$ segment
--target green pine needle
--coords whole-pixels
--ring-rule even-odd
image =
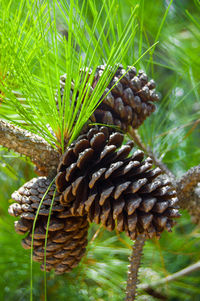
[[[34,233],[36,224],[40,209],[45,198],[51,187],[55,181],[55,179],[54,178],[48,187],[42,198],[40,202],[37,210],[36,213],[33,224],[32,231],[31,251],[30,268],[30,301],[33,301],[33,253],[34,247],[33,249],[34,239]],[[52,206],[53,206],[53,202],[55,197],[54,198],[53,196],[51,205],[50,210],[51,213]],[[49,215],[48,220],[47,227],[49,226],[50,218],[50,212]],[[46,237],[45,239],[45,256],[46,254]],[[47,230],[46,232],[48,233]],[[46,257],[45,260],[46,262]]]

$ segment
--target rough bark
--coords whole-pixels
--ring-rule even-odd
[[[59,155],[58,151],[49,145],[44,139],[25,130],[23,130],[13,125],[2,120],[0,120],[0,145],[1,145],[16,152],[29,157],[31,161],[35,164],[39,174],[42,175],[46,175],[53,174],[57,167],[59,159]]]
[[[142,234],[137,237],[133,246],[133,250],[131,255],[129,259],[130,259],[130,263],[128,273],[128,277],[126,291],[126,297],[125,301],[131,301],[135,300],[137,285],[137,281],[138,273],[140,265],[143,247],[146,239],[145,240],[145,235]]]

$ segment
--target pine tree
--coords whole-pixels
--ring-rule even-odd
[[[183,6],[172,0],[164,10],[165,1],[155,7],[154,3],[121,1],[101,2],[91,1],[81,4],[77,1],[41,2],[37,5],[34,1],[4,1],[0,3],[1,12],[0,39],[0,117],[1,165],[2,193],[1,212],[2,272],[7,283],[7,296],[11,301],[29,295],[18,287],[30,288],[30,298],[40,298],[42,293],[38,288],[42,277],[32,260],[39,261],[44,272],[44,293],[47,300],[47,290],[51,285],[57,287],[48,298],[59,298],[59,294],[67,296],[73,300],[87,300],[90,294],[97,300],[112,300],[120,300],[124,298],[126,271],[129,249],[135,239],[128,275],[126,300],[135,300],[138,271],[140,266],[138,294],[146,294],[148,298],[180,298],[185,301],[185,289],[193,301],[198,294],[198,286],[187,277],[178,283],[176,279],[199,269],[199,262],[194,262],[194,253],[197,257],[198,231],[184,212],[171,233],[167,234],[164,229],[171,231],[175,218],[179,217],[177,199],[181,209],[187,209],[194,223],[199,224],[199,141],[198,137],[199,117],[198,97],[199,93],[198,75],[199,61],[198,33],[199,25],[196,17],[199,6],[198,1],[184,2]],[[53,269],[58,274],[66,274],[54,277],[45,273]],[[22,235],[22,246],[30,252],[20,247],[20,239],[14,232],[14,219],[15,231]],[[168,281],[170,290],[159,290]],[[31,267],[30,286],[27,280],[29,267]],[[181,259],[177,260],[176,254],[184,254]],[[12,199],[12,205],[8,200],[15,189]],[[7,207],[14,217],[8,217]],[[147,78],[154,78],[157,83],[156,92],[154,81]],[[143,259],[141,264],[141,256],[144,243]],[[31,265],[27,264],[30,253]],[[184,280],[188,289],[183,288]],[[4,289],[1,297],[5,300]],[[30,166],[36,167],[34,173]],[[24,155],[30,160],[24,161]],[[155,237],[161,236],[159,242]],[[77,297],[77,287],[80,291]],[[198,274],[195,279],[198,283]]]

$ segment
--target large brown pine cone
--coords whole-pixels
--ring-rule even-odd
[[[148,237],[159,236],[164,229],[171,231],[171,227],[175,224],[173,218],[180,217],[176,205],[177,202],[176,193],[171,187],[170,182],[157,177],[162,173],[159,168],[152,169],[152,161],[150,158],[144,159],[144,153],[138,149],[129,156],[133,146],[131,141],[122,147],[123,135],[116,132],[110,134],[106,127],[94,127],[86,134],[81,136],[71,145],[67,149],[61,159],[58,169],[58,173],[56,179],[56,187],[61,194],[60,201],[62,205],[70,206],[71,214],[88,215],[89,222],[102,223],[108,230],[112,230],[116,227],[119,232],[125,231],[134,240],[139,233],[145,233]]]
[[[91,117],[92,122],[94,122],[117,126],[124,131],[127,131],[128,126],[131,125],[134,129],[138,128],[151,113],[155,111],[155,107],[154,102],[159,100],[159,96],[155,91],[156,86],[154,80],[149,81],[147,76],[144,71],[140,70],[137,75],[136,68],[132,67],[128,72],[121,66],[119,66],[105,91],[103,97],[107,94],[110,89],[113,89],[109,93],[103,100]],[[103,72],[103,70],[108,67],[105,64],[97,68],[92,87],[95,87]],[[60,76],[60,87],[61,97],[63,97],[65,84],[67,75]],[[87,71],[81,70],[83,74]],[[123,79],[119,80],[123,75]]]
[[[59,194],[56,193],[52,208],[50,222],[48,230],[48,237],[46,249],[46,270],[49,271],[54,268],[57,274],[60,274],[71,271],[71,269],[78,265],[86,250],[88,229],[88,222],[85,216],[72,216],[68,208],[61,205],[59,201]],[[14,192],[12,195],[13,200],[17,202],[9,206],[9,214],[16,217],[19,216],[19,220],[15,222],[15,229],[17,233],[22,234],[29,233],[22,241],[22,246],[26,249],[31,249],[33,223],[36,216],[36,213],[41,200],[46,192],[51,181],[45,177],[38,177],[40,178],[35,178],[23,185],[19,190]],[[50,208],[55,188],[55,184],[53,184],[45,197],[39,212],[34,233],[33,248],[33,260],[43,263],[40,268],[44,270],[45,241],[48,217],[50,213]]]

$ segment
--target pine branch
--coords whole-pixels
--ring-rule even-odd
[[[198,183],[200,183],[200,165],[198,165],[188,170],[181,178],[181,179],[176,182],[176,187],[177,193],[179,200],[179,204],[181,208],[186,209],[187,209],[192,217],[193,221],[194,222],[200,225],[200,188],[198,188]]]
[[[128,272],[128,277],[126,291],[126,301],[131,301],[135,300],[137,284],[137,280],[138,272],[140,265],[143,247],[146,239],[144,234],[140,234],[136,239],[133,248],[132,253],[130,257],[130,264]]]
[[[0,119],[0,145],[13,150],[18,153],[29,157],[31,161],[35,164],[39,174],[42,175],[48,175],[54,173],[57,167],[59,158],[59,153],[47,143],[44,139],[25,130],[19,128]]]
[[[133,140],[140,148],[142,150],[153,160],[154,164],[160,168],[171,180],[175,179],[175,177],[174,175],[161,160],[156,157],[156,156],[150,148],[145,146],[142,141],[141,138],[138,133],[136,129],[135,131],[132,127],[129,127],[128,132],[129,135]]]
[[[179,278],[184,277],[192,273],[200,270],[200,261],[197,262],[175,273],[157,281],[153,282],[150,284],[141,284],[137,287],[140,289],[145,290],[152,289],[161,285],[168,284],[168,283],[176,280]]]

